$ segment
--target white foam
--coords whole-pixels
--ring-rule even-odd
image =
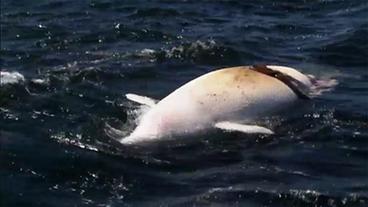
[[[156,51],[152,49],[150,49],[146,48],[136,53],[135,55],[139,57],[146,58],[154,58],[155,56]]]
[[[22,82],[26,81],[25,80],[24,76],[20,73],[18,72],[14,72],[0,71],[0,85],[12,84],[16,84]]]
[[[46,85],[48,81],[49,80],[43,79],[32,79],[31,82],[35,84],[44,85]]]

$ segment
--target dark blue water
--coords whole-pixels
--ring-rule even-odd
[[[88,1],[54,0],[1,0],[1,71],[20,72],[25,79],[12,84],[1,84],[0,93],[0,206],[228,206],[368,206],[368,3],[364,0],[269,1],[134,1],[92,0]],[[340,83],[335,89],[304,105],[292,108],[284,115],[270,118],[276,134],[268,137],[235,133],[217,133],[195,137],[190,141],[165,142],[143,147],[119,147],[105,133],[106,124],[128,131],[133,129],[131,115],[137,105],[126,100],[123,94],[130,92],[146,95],[160,99],[185,82],[214,69],[228,66],[247,65],[256,63],[287,65],[318,76],[336,78]]]

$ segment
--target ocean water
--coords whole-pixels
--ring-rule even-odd
[[[269,0],[231,1],[188,1],[40,0],[1,0],[1,39],[0,130],[0,206],[245,206],[368,206],[368,1],[354,0],[273,1]],[[129,132],[134,128],[134,113],[139,106],[125,99],[124,93],[132,92],[160,99],[182,84],[204,73],[223,67],[252,64],[274,64],[291,66],[320,77],[333,78],[340,82],[334,89],[311,101],[288,110],[287,114],[268,118],[276,135],[268,136],[218,132],[191,138],[136,147],[122,147],[111,140],[105,132],[108,125]]]

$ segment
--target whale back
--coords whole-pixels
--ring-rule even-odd
[[[287,85],[273,77],[264,74],[253,70],[247,66],[227,68],[214,71],[201,76],[187,83],[170,94],[158,103],[158,108],[162,108],[162,111],[169,111],[177,117],[187,117],[194,116],[189,120],[197,120],[202,123],[202,119],[206,120],[217,120],[234,118],[234,115],[245,117],[253,117],[261,113],[266,113],[275,106],[297,99],[296,94]],[[200,111],[201,117],[197,116]]]

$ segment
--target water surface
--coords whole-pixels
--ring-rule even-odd
[[[35,1],[17,0],[2,0],[1,5],[1,71],[19,72],[24,77],[11,84],[0,84],[0,206],[250,206],[368,206],[368,168],[367,164],[368,146],[368,19],[368,4],[365,0],[268,1],[117,1],[111,0],[97,1],[43,0]],[[318,76],[338,79],[339,84],[335,89],[306,104],[290,109],[286,115],[267,118],[276,134],[271,136],[246,135],[238,133],[217,133],[195,137],[190,141],[181,140],[142,147],[119,147],[105,133],[106,124],[128,131],[133,129],[132,113],[138,106],[126,100],[123,94],[132,92],[160,99],[185,82],[216,68],[263,63],[291,66]]]

